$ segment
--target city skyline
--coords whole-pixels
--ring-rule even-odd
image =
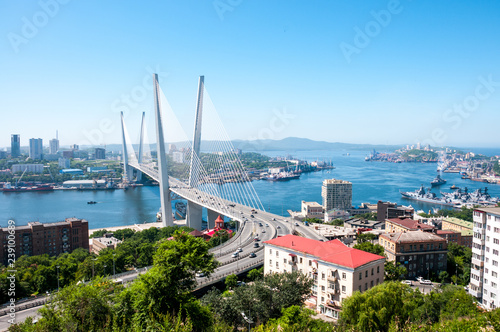
[[[496,18],[500,11],[500,4],[492,1],[475,4],[444,2],[380,1],[358,4],[343,2],[298,3],[251,1],[227,1],[199,2],[197,7],[187,3],[167,2],[147,6],[131,2],[122,7],[92,1],[84,3],[49,0],[26,4],[3,1],[0,25],[3,49],[1,60],[5,96],[0,102],[4,123],[10,124],[0,137],[0,147],[10,147],[11,134],[21,134],[21,146],[26,146],[29,138],[40,137],[48,142],[59,129],[60,146],[90,143],[95,146],[120,143],[119,111],[125,111],[133,138],[143,111],[152,113],[151,73],[158,72],[161,86],[187,133],[193,125],[198,75],[205,75],[207,88],[231,139],[280,139],[288,137],[302,137],[320,141],[395,145],[429,143],[433,146],[497,147],[500,135],[496,125],[500,120],[500,69],[498,56],[500,24]]]

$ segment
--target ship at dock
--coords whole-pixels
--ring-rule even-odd
[[[174,216],[176,220],[182,220],[186,219],[186,204],[183,202],[180,201],[175,203],[175,211]]]
[[[10,182],[7,182],[2,189],[2,192],[37,192],[48,191],[52,191],[54,190],[54,186],[49,184],[42,184],[31,186],[17,186],[19,185],[12,186]]]
[[[423,184],[419,189],[413,192],[405,192],[399,191],[402,197],[407,199],[419,201],[438,205],[454,207],[456,204],[451,201],[442,198],[438,198],[435,194],[429,191],[427,193]]]
[[[479,188],[472,192],[470,192],[466,186],[463,190],[459,188],[451,193],[440,192],[445,200],[452,202],[456,205],[496,205],[500,202],[500,198],[490,196],[488,192],[488,188],[486,187],[483,189]]]

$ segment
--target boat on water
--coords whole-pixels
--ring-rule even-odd
[[[444,178],[443,180],[439,174],[438,174],[435,179],[431,181],[431,186],[434,187],[442,185],[446,183],[447,182]]]
[[[301,174],[302,173],[286,172],[280,172],[278,173],[273,173],[262,177],[263,180],[272,181],[286,181],[294,179],[299,179]]]
[[[186,209],[187,207],[185,203],[183,202],[176,202],[175,205],[175,213],[174,215],[176,220],[186,219]]]
[[[454,184],[450,187],[450,189],[454,190],[457,189],[461,189],[459,187]]]
[[[488,192],[488,188],[486,187],[483,189],[479,188],[472,192],[469,192],[467,186],[463,190],[459,188],[453,192],[449,193],[441,192],[441,194],[445,200],[452,202],[456,205],[474,204],[475,205],[495,205],[500,202],[500,198],[496,197],[491,197]]]
[[[400,195],[401,194],[403,198],[424,202],[446,206],[455,206],[455,205],[452,201],[446,200],[442,198],[438,198],[435,193],[430,192],[429,190],[427,193],[423,185],[419,188],[419,189],[413,192],[404,192],[400,191]]]
[[[97,202],[95,201],[88,201],[87,204],[97,204]]]
[[[19,185],[12,186],[10,182],[7,182],[2,189],[2,192],[33,192],[48,191],[52,191],[54,190],[54,186],[49,184],[42,184],[31,186],[17,186]]]

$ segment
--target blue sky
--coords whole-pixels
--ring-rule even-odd
[[[413,144],[421,142],[439,145],[499,147],[500,138],[500,3],[496,1],[364,1],[271,1],[249,0],[181,1],[14,1],[0,0],[0,106],[1,114],[0,147],[10,145],[10,133],[21,133],[22,145],[27,145],[30,137],[42,137],[46,145],[58,129],[62,145],[90,143],[108,144],[120,142],[119,110],[126,110],[129,130],[135,132],[142,111],[151,112],[153,94],[149,88],[151,71],[160,72],[160,84],[181,123],[189,127],[193,122],[198,75],[205,75],[206,86],[229,135],[232,139],[301,137],[332,142],[387,144]]]

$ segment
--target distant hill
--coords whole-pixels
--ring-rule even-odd
[[[358,144],[335,142],[316,141],[305,138],[289,137],[281,140],[272,140],[268,139],[262,140],[236,140],[232,141],[233,146],[244,151],[289,151],[312,150],[366,150],[393,151],[402,147],[402,145],[382,145]],[[110,144],[105,147],[109,151],[121,151],[121,144]],[[213,146],[214,141],[202,141],[201,148],[203,150],[207,150],[209,146]],[[185,147],[189,146],[187,142],[176,142],[175,144],[177,148]],[[156,151],[156,144],[152,144],[151,149]],[[138,149],[138,145],[134,144],[134,149]]]

